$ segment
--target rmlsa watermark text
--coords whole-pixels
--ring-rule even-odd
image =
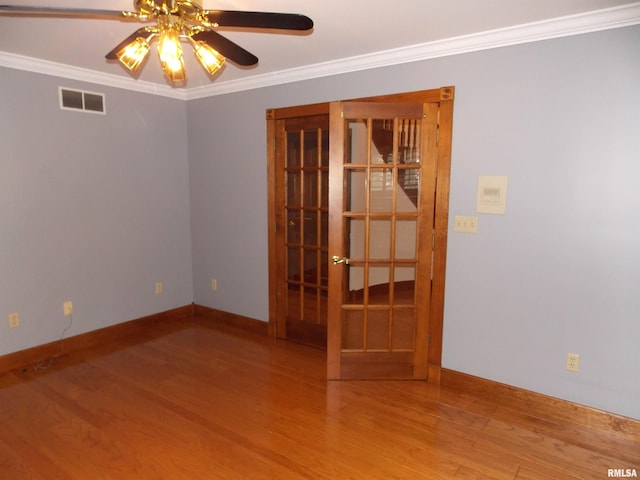
[[[608,477],[619,478],[636,478],[638,477],[636,469],[629,469],[619,468],[617,469],[608,469],[607,473]]]

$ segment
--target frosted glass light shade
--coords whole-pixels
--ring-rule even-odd
[[[148,41],[142,37],[138,37],[133,41],[126,45],[123,49],[116,53],[118,60],[127,68],[131,71],[135,72],[144,60],[149,51],[150,47]]]
[[[179,34],[176,30],[168,29],[161,32],[158,42],[158,51],[163,70],[166,76],[170,81],[175,82],[183,81],[186,77]]]
[[[194,51],[201,64],[210,75],[215,74],[224,64],[226,59],[221,54],[204,42],[194,42]]]

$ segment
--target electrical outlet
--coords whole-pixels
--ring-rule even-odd
[[[566,368],[568,371],[577,372],[579,371],[579,361],[580,357],[579,354],[573,353],[567,353],[566,362]]]
[[[216,291],[217,289],[217,281],[214,277],[211,281],[211,290]]]
[[[13,312],[8,315],[9,325],[10,328],[15,328],[19,326],[20,324],[20,318],[18,312]]]
[[[67,301],[63,303],[63,312],[64,316],[69,316],[73,314],[73,306],[72,301]]]
[[[158,296],[159,295],[163,293],[163,286],[162,282],[157,282],[155,285],[155,292]]]

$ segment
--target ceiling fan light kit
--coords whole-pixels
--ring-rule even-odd
[[[180,31],[170,26],[162,29],[159,36],[157,49],[162,67],[166,77],[173,82],[185,81],[186,77],[184,70],[184,63],[182,53],[182,47],[180,41]]]
[[[224,64],[226,59],[217,51],[202,41],[197,42],[190,38],[193,44],[194,51],[201,64],[210,75],[215,74]]]
[[[104,56],[108,60],[117,60],[131,72],[137,72],[148,55],[153,41],[157,39],[157,50],[165,77],[172,85],[177,86],[186,82],[182,43],[190,43],[200,64],[211,77],[222,68],[227,58],[233,62],[243,66],[257,65],[258,58],[238,45],[219,34],[216,30],[226,27],[240,28],[307,31],[313,29],[313,21],[304,15],[283,13],[213,10],[203,10],[199,2],[186,0],[134,0],[135,12],[121,11],[0,5],[0,15],[29,16],[45,16],[75,18],[96,18],[155,22],[155,26],[141,27]]]
[[[149,43],[145,38],[139,37],[125,46],[116,53],[117,57],[124,66],[131,71],[135,72],[146,57],[150,49]]]

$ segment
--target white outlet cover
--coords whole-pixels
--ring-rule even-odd
[[[506,208],[508,176],[479,176],[478,178],[476,211],[479,213],[500,214],[505,214]]]
[[[19,326],[20,324],[20,318],[18,313],[14,312],[9,314],[9,324],[10,328],[15,328]]]

